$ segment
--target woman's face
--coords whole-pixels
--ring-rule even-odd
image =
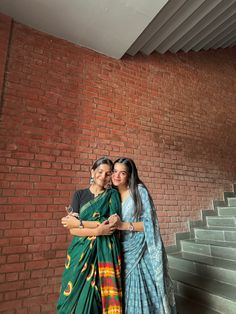
[[[101,165],[96,168],[96,169],[91,171],[91,174],[94,179],[94,185],[96,185],[103,188],[109,183],[110,183],[111,175],[112,173],[111,168],[109,165],[105,164],[101,164]]]
[[[128,185],[128,181],[129,177],[128,170],[126,165],[121,163],[116,163],[114,166],[114,168],[112,176],[112,181],[113,185],[117,187],[126,186]]]

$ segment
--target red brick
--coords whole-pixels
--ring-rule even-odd
[[[32,204],[51,204],[53,201],[51,198],[47,197],[33,197],[32,200]]]
[[[25,287],[28,288],[38,287],[43,286],[47,284],[47,280],[45,277],[44,279],[42,278],[38,279],[33,279],[29,280],[26,284],[25,282]]]
[[[30,290],[28,289],[22,289],[24,290],[17,291],[17,299],[20,299],[28,297],[30,293]]]
[[[47,220],[52,218],[52,213],[32,213],[31,215],[31,219],[36,220],[43,219]]]
[[[4,189],[3,188],[2,195],[3,196],[15,196],[15,192],[17,192],[15,190],[7,189],[8,190]]]
[[[32,189],[33,187],[33,183],[29,182],[24,182],[18,181],[16,182],[11,182],[11,188],[16,189]],[[19,178],[18,178],[19,180],[21,179]]]
[[[16,299],[16,292],[14,291],[10,291],[12,292],[6,292],[4,296],[5,301],[7,301]]]
[[[34,307],[31,306],[36,304],[39,305],[43,304],[47,301],[45,296],[39,296],[37,297],[32,297],[28,298],[23,301],[24,306],[30,306],[30,309],[31,307],[33,313],[35,313],[35,311],[36,311]],[[40,311],[40,308],[39,309]]]
[[[28,197],[9,197],[8,199],[11,204],[26,204],[31,202],[31,199]]]
[[[14,281],[18,280],[19,275],[17,274],[19,273],[9,273],[7,274],[6,275],[6,281],[10,282],[8,281]]]
[[[26,264],[26,268],[29,269],[33,270],[34,269],[43,269],[47,267],[48,265],[48,261],[34,261],[32,262],[27,262]]]
[[[31,271],[31,277],[34,278],[42,278],[43,274],[43,270],[41,269],[39,270]]]
[[[0,229],[6,229],[10,228],[11,224],[11,222],[9,221],[0,221]]]
[[[30,272],[28,271],[23,271],[25,272],[20,272],[19,275],[19,280],[28,280],[30,277]]]
[[[31,229],[35,227],[35,221],[33,220],[25,220],[24,223],[24,228],[29,229]],[[28,218],[30,215],[31,214],[28,214]]]
[[[28,236],[29,231],[26,229],[8,229],[10,230],[5,230],[4,233],[5,237],[11,237],[20,236],[18,237]]]
[[[55,161],[55,157],[51,155],[37,154],[36,153],[35,158],[36,160],[45,161],[51,162]]]
[[[0,290],[3,291],[14,291],[22,289],[23,287],[24,282],[22,281],[18,281],[14,282],[6,282],[0,285]]]
[[[38,296],[42,294],[43,294],[42,288],[40,287],[34,287],[36,288],[31,288],[30,291],[30,296]],[[49,293],[50,293],[50,291],[46,292]]]
[[[30,165],[30,161],[28,160],[19,160],[19,166],[26,167]]]
[[[38,228],[42,228],[47,226],[47,224],[46,220],[42,221],[43,220],[37,220],[39,221],[35,221],[35,227]]]
[[[28,252],[35,252],[48,251],[50,248],[50,244],[35,244],[33,245],[28,245]]]
[[[33,241],[33,237],[25,237],[21,240],[23,240],[22,243],[23,244],[32,244],[34,240]]]
[[[14,302],[10,301],[1,302],[0,305],[0,310],[1,312],[13,309],[18,310],[16,309],[21,308],[22,301],[20,300],[14,300]]]
[[[18,246],[4,247],[2,251],[3,254],[20,253],[23,253],[27,251],[27,246],[23,245],[25,246]]]
[[[44,236],[48,234],[51,234],[51,228],[38,228],[36,229],[32,229],[29,231],[29,235],[32,236],[39,236],[44,235]]]

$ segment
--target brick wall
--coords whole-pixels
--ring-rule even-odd
[[[141,177],[148,186],[157,205],[162,234],[166,244],[173,244],[175,232],[187,231],[187,221],[199,219],[201,209],[210,208],[212,199],[222,199],[224,190],[230,190],[236,178],[236,161],[235,48],[207,52],[170,54],[132,57],[126,56],[121,60],[115,60],[36,31],[15,22],[6,35],[6,39],[12,36],[8,51],[6,43],[1,58],[9,57],[5,74],[3,101],[0,129],[1,227],[1,278],[0,313],[54,313],[69,237],[60,224],[60,219],[64,213],[64,206],[69,204],[73,190],[88,185],[90,165],[98,156],[107,155],[114,159],[123,155],[131,157],[136,161]],[[5,26],[4,17],[0,17],[0,32],[4,32]]]

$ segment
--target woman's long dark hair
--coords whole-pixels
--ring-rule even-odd
[[[142,210],[143,206],[141,198],[138,187],[138,185],[142,185],[147,191],[152,210],[152,214],[153,222],[157,221],[156,220],[156,211],[153,200],[150,194],[148,189],[139,177],[137,168],[133,160],[129,158],[123,157],[114,161],[114,166],[117,162],[118,163],[124,164],[127,168],[128,174],[128,184],[131,194],[133,198],[135,208],[134,209],[134,216],[136,220],[139,220],[142,214]]]
[[[94,170],[96,170],[100,165],[105,164],[109,165],[111,169],[112,172],[114,166],[113,162],[108,158],[106,157],[102,157],[98,159],[94,162],[94,163],[91,169]]]

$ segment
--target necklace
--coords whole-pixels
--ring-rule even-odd
[[[100,190],[101,189],[96,189],[96,186],[95,188],[92,184],[89,189],[90,189],[91,193],[94,194],[95,198],[96,197],[100,194],[104,192],[104,189]]]

